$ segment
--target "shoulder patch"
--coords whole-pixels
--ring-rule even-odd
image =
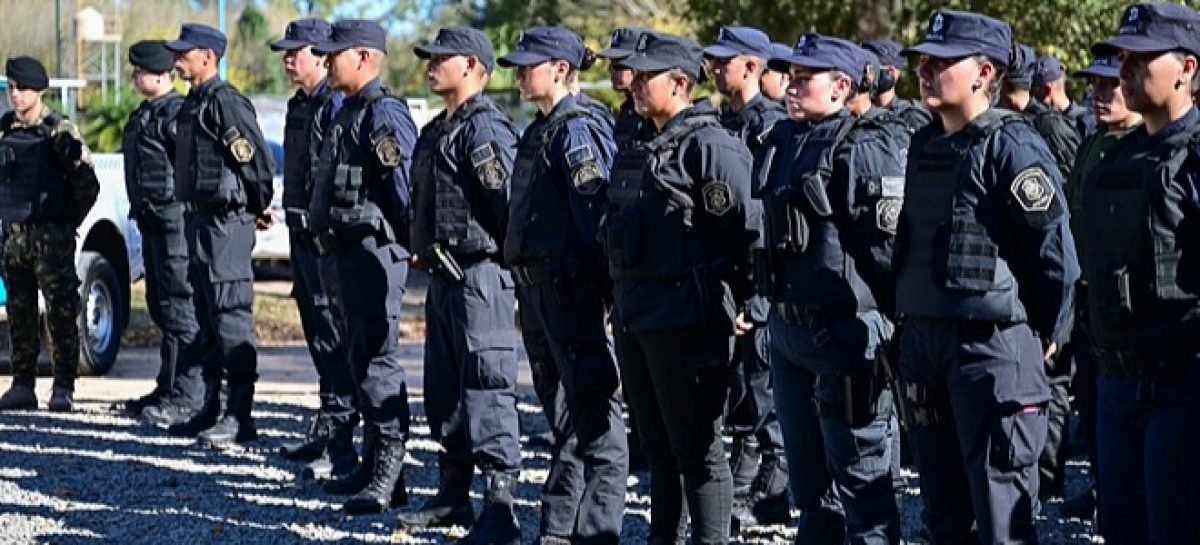
[[[569,150],[566,155],[567,164],[569,168],[574,169],[584,162],[587,161],[594,160],[594,156],[591,147],[587,145],[581,145]]]
[[[389,134],[375,142],[374,150],[382,166],[389,168],[394,168],[400,165],[401,153],[400,146],[394,135]]]
[[[898,197],[886,197],[879,200],[876,204],[876,224],[879,229],[890,234],[896,234],[900,214],[903,202],[903,199]]]
[[[476,147],[469,152],[469,159],[481,184],[485,189],[498,190],[504,187],[507,175],[501,161],[494,142],[488,142]]]
[[[232,155],[239,163],[246,164],[252,160],[255,152],[253,145],[244,137],[239,137],[230,143],[229,147]]]
[[[1055,195],[1055,189],[1052,181],[1045,171],[1040,167],[1030,167],[1023,170],[1016,175],[1011,185],[1010,190],[1017,202],[1025,212],[1045,212],[1049,210]]]
[[[705,184],[701,190],[706,211],[716,216],[722,216],[730,210],[733,206],[731,192],[729,186],[724,182],[714,180]]]

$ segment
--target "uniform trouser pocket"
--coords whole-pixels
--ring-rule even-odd
[[[1030,408],[1022,408],[1011,414],[999,415],[993,425],[991,432],[990,459],[995,466],[1001,469],[1014,470],[1031,466],[1036,463],[1046,442],[1047,426],[1046,409],[1039,407]]]

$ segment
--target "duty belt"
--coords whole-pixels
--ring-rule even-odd
[[[827,320],[826,314],[820,305],[793,303],[792,302],[776,302],[773,305],[775,311],[786,323],[799,326],[812,327],[816,325],[824,324]]]
[[[241,209],[242,205],[234,203],[207,203],[185,202],[184,204],[186,213],[201,213],[217,215],[224,214],[228,212]]]
[[[544,263],[546,264],[526,265],[515,265],[511,268],[514,278],[519,285],[526,286],[547,283],[568,275],[575,270],[560,263]]]

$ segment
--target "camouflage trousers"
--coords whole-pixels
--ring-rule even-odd
[[[40,349],[40,330],[38,300],[39,287],[45,298],[55,387],[73,388],[80,356],[78,320],[81,304],[75,261],[75,227],[63,224],[10,224],[5,227],[4,262],[8,295],[7,308],[12,351],[13,383],[33,386],[37,373],[37,359]]]

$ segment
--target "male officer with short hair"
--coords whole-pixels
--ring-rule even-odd
[[[285,445],[279,450],[286,457],[310,462],[305,474],[323,480],[335,475],[343,475],[355,469],[358,459],[352,443],[358,417],[354,404],[355,385],[351,376],[343,332],[337,316],[341,311],[328,288],[337,282],[336,260],[330,255],[318,256],[311,244],[308,207],[311,200],[314,168],[318,159],[321,143],[344,97],[328,84],[325,57],[314,52],[313,47],[329,38],[331,24],[321,19],[299,19],[288,24],[283,38],[270,44],[271,50],[284,52],[282,62],[289,79],[299,87],[288,102],[284,133],[284,180],[282,202],[285,209],[285,221],[289,231],[290,259],[293,275],[292,295],[296,302],[309,351],[318,374],[319,408],[303,441]]]
[[[1087,109],[1075,101],[1067,94],[1066,85],[1066,72],[1061,62],[1055,57],[1051,55],[1046,55],[1037,59],[1031,83],[1031,92],[1034,98],[1066,116],[1082,138],[1090,134],[1095,128],[1096,121]]]
[[[898,117],[914,132],[929,122],[932,116],[921,104],[919,100],[899,97],[896,91],[896,87],[900,82],[906,60],[901,53],[903,47],[895,41],[883,39],[861,41],[861,47],[875,54],[878,58],[882,71],[887,71],[890,76],[890,84],[877,89],[873,97],[875,105],[888,110]]]
[[[386,32],[373,21],[353,19],[334,22],[329,40],[315,46],[313,53],[326,56],[329,84],[346,97],[322,143],[309,207],[311,232],[318,255],[333,254],[338,269],[338,300],[343,303],[347,346],[360,411],[365,423],[363,461],[356,472],[325,484],[326,493],[353,495],[342,507],[347,514],[378,513],[407,502],[403,470],[410,419],[406,382],[399,347],[399,320],[408,268],[409,169],[417,131],[405,102],[383,86],[381,75],[386,59]]]
[[[226,49],[226,37],[216,29],[198,24],[183,24],[179,38],[165,45],[175,53],[175,68],[192,86],[177,116],[175,188],[177,198],[185,203],[185,229],[190,259],[189,277],[193,286],[197,317],[209,353],[205,368],[206,400],[200,412],[187,421],[170,427],[171,434],[198,437],[201,443],[219,447],[251,441],[258,437],[250,414],[258,371],[252,312],[253,278],[250,257],[255,240],[256,219],[266,213],[272,196],[275,165],[259,129],[252,104],[235,88],[218,77],[218,64]],[[228,385],[228,400],[222,417],[220,403],[220,392],[223,379]]]
[[[485,473],[519,471],[520,460],[516,386],[518,378],[514,308],[515,296],[512,274],[499,264],[509,202],[509,184],[517,138],[516,129],[507,116],[483,91],[495,65],[491,40],[481,31],[467,27],[441,28],[433,42],[413,48],[417,57],[427,60],[426,77],[430,90],[444,99],[447,109],[425,125],[416,144],[411,173],[413,196],[411,235],[416,266],[431,273],[425,311],[426,327],[424,372],[425,409],[432,435],[443,447],[438,456],[439,486],[437,495],[416,511],[399,515],[400,524],[412,527],[472,526],[475,518],[469,495],[475,466]],[[492,533],[487,528],[478,528],[480,534]]]
[[[39,291],[45,296],[54,378],[49,410],[62,412],[72,410],[74,385],[80,357],[78,319],[80,308],[79,282],[75,265],[76,231],[96,200],[99,190],[89,151],[74,124],[46,106],[42,100],[50,81],[43,65],[32,57],[16,57],[6,60],[7,98],[13,110],[0,117],[0,218],[4,225],[4,266],[9,297],[7,305],[12,351],[13,380],[9,389],[0,398],[0,410],[33,409],[38,405],[34,389],[37,372],[37,358],[40,350]]]
[[[630,89],[634,71],[617,66],[617,62],[632,55],[639,38],[649,30],[638,27],[623,27],[615,30],[610,40],[609,46],[596,55],[609,60],[609,74],[613,89],[623,93],[624,99],[616,113],[613,135],[619,150],[624,149],[633,143],[641,134],[646,126],[646,121],[635,109]],[[631,443],[631,453],[641,450]]]

